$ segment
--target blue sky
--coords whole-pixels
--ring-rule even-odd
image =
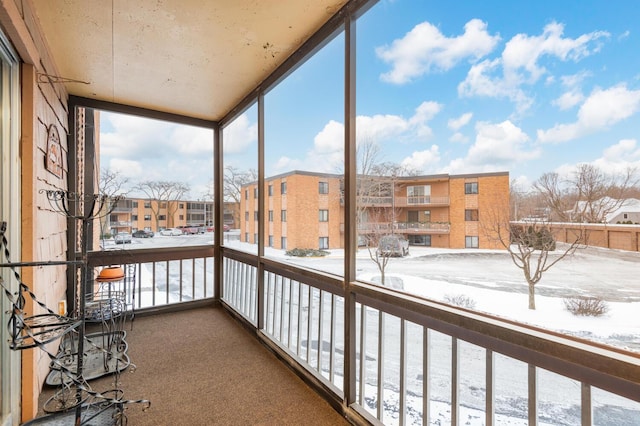
[[[357,22],[357,116],[358,139],[379,146],[379,160],[401,164],[423,174],[507,171],[525,187],[545,172],[555,171],[568,175],[577,163],[594,163],[612,174],[629,166],[640,166],[639,120],[640,100],[640,30],[640,8],[635,1],[456,1],[382,0]],[[343,106],[343,38],[341,34],[266,96],[266,176],[298,169],[333,173],[342,170]],[[256,115],[252,108],[225,131],[225,164],[242,169],[257,168]],[[179,137],[191,137],[180,153],[171,154],[171,172],[182,173],[191,180],[203,181],[195,172],[203,160],[205,137],[197,136],[199,130],[178,132],[165,128],[167,147]],[[142,148],[131,166],[147,172],[155,169]],[[120,139],[119,125],[108,124],[102,138],[108,145]],[[163,164],[163,150],[155,150],[159,167]],[[102,155],[108,163],[122,161],[114,157]]]

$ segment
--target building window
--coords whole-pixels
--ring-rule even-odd
[[[329,186],[328,182],[319,182],[319,194],[328,194],[329,190]]]
[[[245,191],[245,200],[248,200],[249,198],[249,191],[247,188]]]
[[[254,213],[254,221],[258,221],[258,213],[256,210]]]
[[[254,198],[258,198],[258,188],[256,188],[258,187],[254,188],[253,195]]]
[[[628,214],[626,213],[624,213],[623,216],[624,219],[628,219]]]
[[[430,185],[422,185],[418,186],[407,186],[407,204],[423,204],[430,203],[431,187]]]
[[[133,208],[137,208],[138,206],[138,202],[136,201],[132,201],[132,206]]]
[[[271,235],[269,235],[268,240],[268,247],[273,247],[273,245],[274,237]]]
[[[478,236],[466,236],[465,239],[465,247],[468,248],[478,248],[479,246]]]
[[[319,249],[328,249],[329,247],[329,238],[327,237],[320,237],[319,240]]]
[[[167,202],[161,202],[159,206],[161,208],[167,208]]]
[[[286,243],[287,245],[287,242],[286,237],[281,237],[281,249],[286,250],[287,248]]]
[[[158,218],[158,220],[162,220],[160,221],[166,220],[166,215],[159,215]]]
[[[249,240],[249,236],[248,232],[245,232],[245,242],[247,242],[248,244]]]
[[[245,221],[249,221],[249,212],[245,212]]]
[[[151,202],[145,202],[144,205],[145,208],[151,208]]]
[[[465,194],[478,194],[478,183],[476,182],[467,182],[469,183],[465,183]]]
[[[184,220],[184,215],[179,215],[179,219],[180,221]]]
[[[144,215],[144,221],[151,221],[151,215]]]
[[[319,221],[322,222],[328,222],[328,217],[329,211],[327,210],[319,210]]]
[[[286,182],[281,182],[281,194],[286,194],[287,189]]]
[[[132,221],[137,221],[138,219],[138,215],[132,215],[131,217]]]
[[[269,210],[268,213],[268,220],[269,222],[273,222],[273,210]]]
[[[259,234],[255,233],[253,235],[253,241],[256,245],[258,242],[258,235]]]
[[[270,184],[268,186],[268,194],[269,196],[273,196],[273,186],[274,185]]]
[[[465,221],[478,221],[478,210],[476,209],[466,209],[465,212]]]
[[[281,210],[281,222],[286,222],[287,220],[287,211],[285,210]]]
[[[116,214],[111,214],[109,219],[111,223],[112,222],[118,222],[118,215]]]

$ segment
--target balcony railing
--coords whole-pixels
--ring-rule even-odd
[[[411,206],[431,206],[435,205],[448,206],[450,201],[448,197],[418,196],[405,197],[403,196],[359,196],[357,199],[357,203],[362,206],[383,207],[395,207],[397,208]]]
[[[450,223],[434,222],[396,222],[392,224],[391,222],[377,222],[375,223],[364,223],[358,224],[358,231],[361,233],[389,233],[397,231],[403,233],[426,234],[445,234],[450,232]]]
[[[409,197],[395,197],[394,203],[395,207],[415,206],[440,205],[446,206],[449,205],[449,197],[420,196],[413,196]]]
[[[463,424],[467,421],[486,424],[555,422],[560,417],[565,424],[634,424],[623,421],[640,418],[640,356],[624,351],[507,320],[397,292],[390,289],[363,283],[353,283],[346,288],[343,278],[229,249],[222,248],[222,304],[255,331],[257,336],[308,379],[313,386],[337,406],[346,407],[349,415],[374,423],[395,424]],[[118,264],[134,265],[138,269],[135,306],[160,309],[196,299],[210,301],[213,294],[213,247],[181,247],[172,249],[118,251],[90,254],[90,266]]]
[[[377,286],[355,283],[351,286],[352,305],[345,306],[345,295],[339,278],[266,260],[258,265],[252,256],[229,251],[225,255],[223,298],[228,307],[238,312],[260,330],[265,338],[305,369],[338,399],[352,395],[351,407],[368,421],[389,424],[461,424],[473,418],[487,425],[510,419],[533,424],[545,421],[553,423],[561,414],[568,424],[620,424],[617,412],[625,412],[624,418],[640,418],[640,358],[609,347],[592,344],[548,331],[402,294]],[[345,337],[345,330],[352,330],[353,345]]]
[[[145,309],[156,308],[160,306],[214,299],[214,278],[213,248],[209,246],[193,246],[189,247],[158,248],[154,249],[119,250],[92,252],[88,253],[88,263],[89,267],[96,269],[96,277],[101,266],[120,265],[125,269],[126,277],[120,282],[112,283],[112,286],[122,286],[127,296],[127,303],[133,309]]]

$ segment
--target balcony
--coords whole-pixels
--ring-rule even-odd
[[[286,423],[289,415],[306,415],[305,421],[291,420],[291,424],[307,423],[311,417],[321,424],[334,424],[344,417],[354,423],[423,424],[423,416],[449,424],[461,424],[471,417],[488,424],[511,418],[531,425],[560,413],[572,413],[571,424],[621,424],[618,415],[637,419],[640,414],[640,356],[545,330],[358,282],[350,284],[346,292],[344,279],[222,247],[220,263],[215,262],[212,246],[171,248],[166,250],[90,253],[89,262],[92,267],[119,263],[129,265],[136,271],[134,279],[126,282],[129,305],[136,315],[129,331],[132,361],[137,365],[137,372],[120,376],[127,399],[144,398],[152,400],[152,410],[145,413],[133,405],[126,412],[132,424],[156,424],[174,416],[197,423],[194,413],[229,417],[244,424],[276,420]],[[320,396],[300,402],[298,393],[310,393],[297,381],[278,381],[263,374],[286,375],[287,367],[291,368]],[[232,376],[231,365],[242,368],[240,376]],[[221,272],[220,288],[213,285],[216,272]],[[273,368],[273,354],[282,362],[281,367]]]
[[[366,223],[358,225],[358,231],[361,233],[371,233],[382,234],[394,232],[417,235],[421,234],[425,235],[436,234],[448,234],[450,231],[450,223],[432,222],[396,222],[392,224],[391,222],[377,222],[375,223]]]
[[[448,206],[450,202],[449,197],[416,196],[407,197],[397,196],[359,196],[357,202],[359,206],[366,207],[393,207],[397,208],[404,207],[429,206]],[[340,201],[344,204],[344,200]]]

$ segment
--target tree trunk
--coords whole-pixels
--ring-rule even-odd
[[[529,291],[528,290],[529,300],[529,304],[528,308],[532,310],[536,310],[535,303],[535,286],[533,283],[529,283],[528,287]]]

